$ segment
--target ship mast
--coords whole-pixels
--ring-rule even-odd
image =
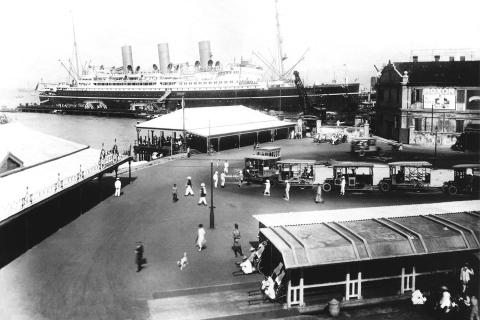
[[[278,8],[278,0],[275,0],[276,19],[277,35],[278,47],[279,63],[280,73],[280,77],[283,78],[284,74],[284,66],[283,61],[284,59],[282,47],[282,39],[280,30],[280,26]]]
[[[72,15],[72,26],[73,30],[74,46],[74,51],[76,62],[76,70],[77,80],[80,76],[79,64],[78,59],[78,52],[76,39],[75,28],[73,14],[71,11]]]

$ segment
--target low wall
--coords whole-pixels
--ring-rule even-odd
[[[422,131],[416,131],[412,130],[410,134],[409,140],[409,144],[413,144],[425,146],[434,147],[435,145],[435,133]],[[438,132],[436,136],[436,140],[437,146],[447,146],[449,147],[455,144],[457,140],[458,134],[454,133],[442,132]]]
[[[348,140],[355,138],[365,137],[369,136],[369,127],[363,127],[365,126],[360,127],[342,126],[320,126],[322,127],[317,127],[317,134],[331,136],[329,135],[338,134],[346,135],[348,138]]]

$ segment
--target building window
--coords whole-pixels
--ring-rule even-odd
[[[412,94],[412,103],[421,102],[423,102],[423,89],[412,89],[411,96]]]
[[[422,126],[423,118],[416,118],[414,119],[415,123],[415,131],[422,131]]]
[[[465,103],[465,90],[457,90],[457,103]]]
[[[464,130],[464,120],[456,120],[456,132],[458,133],[462,133]]]

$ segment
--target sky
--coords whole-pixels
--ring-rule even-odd
[[[210,40],[213,59],[226,63],[242,58],[263,65],[251,52],[256,51],[271,62],[277,55],[277,37],[274,0],[145,0],[92,1],[52,0],[35,1],[17,0],[0,3],[0,59],[4,75],[0,79],[0,90],[19,88],[34,88],[38,81],[54,82],[67,80],[67,73],[58,61],[74,61],[73,48],[72,15],[74,20],[80,64],[122,66],[121,46],[132,45],[134,65],[148,70],[154,63],[158,64],[157,43],[169,42],[170,58],[175,63],[199,60],[198,41]],[[296,68],[307,84],[330,83],[334,77],[339,81],[358,81],[365,86],[369,86],[369,79],[376,74],[374,65],[380,67],[390,61],[408,61],[413,50],[422,50],[428,60],[432,49],[445,49],[468,48],[480,53],[480,1],[466,0],[447,1],[439,0],[404,0],[400,1],[362,0],[325,1],[303,0],[278,0],[279,15],[286,69],[291,68],[308,48],[306,57]]]

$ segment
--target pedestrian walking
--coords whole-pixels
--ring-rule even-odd
[[[316,203],[322,203],[323,205],[324,201],[322,197],[322,186],[320,183],[317,188],[315,200]]]
[[[190,147],[187,147],[187,158],[190,158],[191,156],[191,152]]]
[[[203,183],[201,183],[200,196],[200,198],[198,204],[199,205],[204,204],[202,205],[207,206],[206,195],[207,194],[205,184]]]
[[[234,229],[232,234],[233,236],[233,242],[232,249],[234,252],[236,258],[237,256],[238,253],[242,258],[243,254],[240,242],[241,235],[239,229],[238,230],[238,225],[236,222],[234,225]]]
[[[188,175],[187,180],[185,194],[185,196],[192,195],[190,196],[194,196],[194,193],[192,187],[191,177],[189,176]]]
[[[115,189],[115,193],[114,196],[118,197],[120,196],[121,188],[121,182],[119,178],[116,178],[116,180],[114,184]]]
[[[287,179],[285,187],[285,193],[284,200],[289,201],[289,195],[290,187],[290,183]]]
[[[238,180],[238,187],[241,187],[243,183],[243,179],[244,179],[242,170],[239,171]]]
[[[220,175],[221,187],[224,188],[225,186],[226,176],[225,172],[222,172]]]
[[[178,200],[177,186],[175,183],[172,188],[172,200],[173,202],[177,202]]]
[[[224,173],[227,174],[228,174],[229,166],[228,160],[225,160],[224,163]]]
[[[203,229],[203,224],[199,224],[198,226],[196,242],[196,246],[198,247],[198,251],[202,251],[205,248],[206,244],[206,240],[205,235],[206,233],[204,227]]]
[[[266,179],[265,185],[264,196],[270,196],[270,183],[269,179]]]
[[[135,260],[137,267],[137,272],[141,271],[143,265],[146,261],[143,256],[144,254],[144,247],[142,242],[138,241],[135,249]]]
[[[462,293],[466,293],[468,286],[472,276],[474,275],[474,272],[472,268],[471,269],[468,262],[465,262],[464,266],[461,268],[460,273],[460,277],[461,291]]]
[[[345,191],[346,183],[345,176],[342,176],[341,180],[341,184],[340,195],[344,196],[345,195]]]
[[[213,176],[214,188],[217,188],[218,184],[218,179],[219,179],[218,175],[218,171],[215,171],[214,175]]]
[[[479,313],[478,303],[478,299],[474,296],[472,296],[470,300],[470,309],[471,307],[470,316],[469,320],[480,320]]]

